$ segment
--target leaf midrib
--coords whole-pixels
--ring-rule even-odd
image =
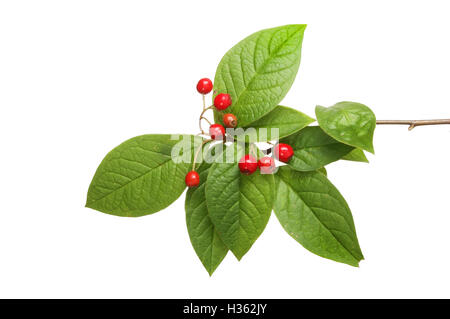
[[[298,125],[301,122],[297,121],[292,121],[294,122],[278,122],[280,123],[274,122],[269,123],[271,124],[265,125],[256,125],[255,127],[254,123],[251,127],[256,128],[278,128],[286,126]]]
[[[334,142],[330,143],[317,145],[308,146],[301,148],[297,148],[297,150],[301,150],[312,149],[320,148],[328,146],[343,144],[344,143],[338,142]],[[345,146],[349,147],[353,147],[352,146],[345,144]],[[295,157],[295,154],[294,155]]]
[[[194,190],[190,198],[191,201],[195,192],[202,192],[202,196],[200,200],[200,204],[199,204],[194,208],[190,207],[194,211],[198,209],[204,202],[207,213],[202,219],[201,224],[207,218],[208,218],[213,228],[212,233],[212,241],[208,245],[206,249],[207,252],[203,254],[204,259],[209,257],[209,264],[205,267],[210,275],[211,276],[217,266],[213,265],[214,251],[214,247],[213,243],[216,235],[223,244],[223,241],[218,234],[216,227],[212,221],[210,216],[206,198],[206,180],[198,188]],[[209,171],[210,167],[204,170],[208,172],[204,175],[208,176]],[[203,259],[202,262],[203,264]],[[209,250],[209,254],[208,253]],[[206,254],[206,258],[205,257]]]
[[[92,201],[88,201],[86,205],[87,206],[97,202],[111,195],[130,184],[145,176],[150,173],[154,170],[166,164],[171,161],[171,158],[169,156],[168,159],[160,164],[156,166],[151,168],[146,172],[124,184],[105,195],[99,198]]]
[[[299,32],[300,32],[300,29],[296,31],[284,41],[280,45],[264,62],[257,70],[255,67],[255,73],[250,80],[244,89],[238,96],[236,102],[236,107],[239,107],[239,101],[241,97],[248,89],[257,76],[262,74],[260,73],[267,65],[286,43],[287,42],[291,39]],[[257,37],[256,42],[258,42],[258,41],[262,34],[260,34],[258,38]],[[257,43],[255,45],[255,51],[257,47]],[[273,36],[272,35],[270,42],[271,40],[272,42]],[[232,81],[234,87],[234,83],[233,78]],[[266,114],[270,112],[270,111],[266,113]],[[255,52],[254,54],[255,57]]]
[[[239,180],[238,189],[237,191],[239,195],[238,200],[233,203],[233,205],[227,208],[225,214],[221,217],[225,220],[225,216],[229,215],[230,211],[236,206],[238,211],[237,217],[235,221],[228,227],[226,233],[229,233],[229,231],[233,226],[237,224],[237,228],[236,233],[237,233],[238,243],[245,235],[246,241],[254,243],[254,241],[250,239],[248,231],[243,227],[242,220],[244,215],[251,219],[245,211],[241,207],[241,203],[244,198],[253,206],[258,210],[257,206],[241,191],[242,187],[243,180],[243,176],[239,175],[235,178]],[[243,255],[249,250],[246,247],[244,254],[241,254],[242,247],[234,245],[231,245],[234,247],[228,247],[237,258],[241,259]],[[229,164],[226,170],[221,174],[223,175],[229,170],[233,168],[237,164]],[[216,197],[219,198],[226,191],[227,187],[224,187],[221,191]],[[259,193],[262,194],[261,192],[252,181],[251,181]],[[225,243],[218,232],[217,233],[218,237]],[[209,216],[210,212],[207,204],[206,205]],[[233,184],[230,181],[227,186]],[[217,229],[213,223],[215,231]],[[266,198],[263,196],[266,202],[267,204]],[[255,226],[255,230],[259,227]],[[213,205],[217,207],[217,204]]]

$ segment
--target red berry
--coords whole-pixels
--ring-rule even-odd
[[[238,165],[240,170],[243,174],[250,175],[255,172],[258,166],[256,159],[252,156],[248,154],[241,158]]]
[[[224,110],[230,106],[232,102],[229,94],[221,93],[217,95],[214,100],[214,106],[219,110]]]
[[[197,91],[201,94],[208,94],[213,88],[213,84],[211,80],[207,78],[201,78],[197,84]]]
[[[188,172],[185,178],[185,182],[188,187],[194,187],[198,186],[200,182],[200,177],[199,175],[195,170]]]
[[[258,167],[259,167],[262,174],[272,174],[275,170],[276,167],[275,162],[273,158],[269,156],[265,156],[261,158],[260,158],[258,162]]]
[[[226,127],[231,128],[235,128],[237,125],[237,121],[236,116],[230,113],[228,113],[223,116],[223,123],[224,123]]]
[[[294,154],[294,152],[291,146],[287,144],[279,143],[281,144],[277,144],[274,149],[275,157],[282,162],[288,162]]]
[[[222,125],[218,124],[214,124],[210,126],[209,130],[209,134],[213,140],[223,140],[223,138],[225,135],[225,129]]]

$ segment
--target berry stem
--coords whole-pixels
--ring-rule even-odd
[[[204,113],[208,110],[213,108],[213,106],[212,105],[206,108],[205,107],[205,103],[204,101],[203,110],[199,117],[199,128],[201,132],[203,135],[207,135],[202,128],[201,123],[202,119],[205,119],[211,126],[211,122],[205,117],[204,118]],[[203,95],[203,102],[204,100],[205,99]]]
[[[200,117],[203,117],[204,113],[208,110],[213,108],[213,105],[212,105],[208,107],[204,107],[202,113],[201,112]]]
[[[201,119],[203,119],[207,121],[209,125],[213,125],[212,124],[206,117],[202,116]]]
[[[258,155],[255,149],[255,144],[253,143],[250,144],[250,148],[249,150],[251,155],[253,152],[253,156],[254,155],[256,159],[258,159]]]
[[[212,139],[206,139],[208,140],[203,140],[201,144],[196,151],[195,155],[194,156],[192,169],[194,172],[195,168],[195,164],[200,151],[201,149],[202,151],[203,146],[207,143],[212,141]]]

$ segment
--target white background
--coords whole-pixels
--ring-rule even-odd
[[[230,253],[211,279],[190,246],[184,218],[184,195],[168,209],[146,217],[131,219],[109,216],[84,207],[88,186],[97,166],[108,151],[128,138],[145,133],[197,133],[197,120],[202,101],[195,89],[196,80],[205,76],[213,78],[216,66],[224,53],[242,38],[260,29],[293,23],[308,23],[303,44],[302,61],[297,79],[282,104],[297,108],[314,117],[315,104],[329,106],[341,100],[359,101],[371,107],[379,119],[450,118],[450,54],[448,4],[444,1],[158,1],[79,1],[0,1],[0,297],[73,297],[222,298],[405,297],[450,297],[450,222],[449,195],[450,126],[420,127],[410,132],[404,127],[378,127],[375,136],[376,156],[370,156],[370,164],[340,162],[329,166],[329,177],[346,198],[353,212],[359,238],[366,259],[356,268],[326,260],[309,253],[285,233],[273,215],[261,237],[240,263]]]

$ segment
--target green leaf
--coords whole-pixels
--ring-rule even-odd
[[[210,219],[206,203],[205,188],[207,178],[211,164],[204,162],[196,169],[200,176],[200,182],[199,186],[188,189],[185,202],[186,218],[187,227],[192,245],[197,255],[210,275],[214,272],[226,255],[228,251],[228,249],[218,235],[213,224]]]
[[[198,145],[202,139],[186,135],[182,136],[182,140],[173,140],[170,135],[143,135],[131,139],[121,144],[106,155],[97,170],[89,187],[86,206],[108,214],[120,216],[136,217],[154,213],[167,207],[181,195],[185,188],[185,176],[191,167],[193,140]],[[174,147],[179,151],[176,158],[181,160],[181,156],[187,156],[187,162],[176,163],[172,158],[171,154]]]
[[[222,93],[231,94],[232,104],[226,111],[214,110],[216,122],[222,123],[222,117],[224,113],[232,113],[238,118],[238,125],[244,127],[260,118],[275,108],[288,92],[296,76],[300,62],[303,36],[306,25],[288,25],[260,31],[251,35],[240,42],[227,52],[220,62],[216,71],[214,83],[215,94]]]
[[[362,104],[353,102],[341,102],[327,108],[320,106],[316,106],[316,117],[321,128],[330,136],[343,143],[374,153],[373,142],[373,136],[376,124],[376,119],[374,113],[366,106]]]
[[[324,167],[317,169],[318,172],[323,174],[323,175],[327,176],[327,171],[325,167]]]
[[[247,135],[249,140],[253,142],[261,142],[279,139],[290,135],[302,129],[316,120],[311,118],[303,113],[291,108],[283,106],[277,106],[275,109],[256,121],[250,124],[245,132]]]
[[[214,163],[211,168],[206,183],[206,199],[210,217],[220,237],[226,245],[239,260],[246,254],[253,244],[263,231],[269,219],[273,205],[274,195],[274,179],[273,175],[261,175],[258,171],[249,176],[240,173],[237,163]]]
[[[353,150],[353,147],[347,145],[339,142],[324,133],[320,127],[316,126],[311,126],[303,129],[297,133],[281,140],[280,142],[290,144],[294,151],[294,155],[289,162],[288,165],[294,169],[300,171],[309,171],[316,170],[330,163],[338,160]]]
[[[351,212],[345,200],[338,191],[323,174],[315,171],[309,172],[297,172],[286,166],[280,168],[276,178],[277,193],[274,208],[275,213],[285,231],[307,249],[320,256],[357,267],[363,256],[358,241]]]
[[[369,162],[363,150],[356,148],[355,149],[351,151],[351,152],[341,158],[344,160],[352,161],[369,163]]]

